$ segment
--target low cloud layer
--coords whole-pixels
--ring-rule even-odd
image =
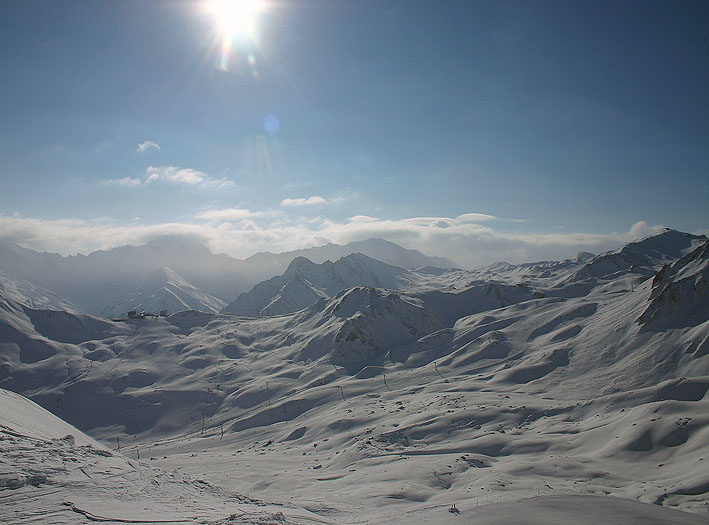
[[[282,200],[280,204],[281,208],[297,208],[318,207],[326,205],[343,203],[342,202],[348,198],[345,196],[339,196],[327,199],[317,195],[306,198],[287,198]]]
[[[258,251],[278,252],[321,245],[327,242],[344,243],[374,237],[384,238],[408,248],[416,248],[429,255],[447,256],[463,267],[472,268],[497,261],[520,262],[571,257],[579,251],[601,252],[617,248],[630,240],[661,231],[662,225],[651,226],[641,221],[631,225],[627,231],[603,233],[516,233],[501,229],[505,222],[486,215],[466,214],[456,217],[414,217],[395,220],[359,215],[340,222],[321,217],[299,217],[277,210],[258,212],[234,208],[201,211],[190,221],[155,224],[122,224],[108,219],[94,220],[69,219],[53,220],[15,215],[0,215],[0,237],[34,249],[65,254],[86,253],[99,249],[108,249],[127,244],[141,244],[165,235],[177,236],[184,235],[201,239],[215,253],[226,253],[235,257],[244,258]],[[471,220],[477,215],[477,223]]]

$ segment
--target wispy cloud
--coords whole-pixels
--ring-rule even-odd
[[[139,178],[124,177],[119,179],[109,179],[104,181],[105,184],[115,185],[127,187],[132,187],[139,186],[142,182]]]
[[[321,206],[327,204],[328,201],[324,198],[318,195],[305,198],[286,198],[281,201],[281,207],[300,207]]]
[[[224,253],[243,258],[263,249],[276,252],[321,245],[327,242],[345,243],[372,237],[386,238],[405,247],[418,249],[430,255],[448,256],[464,267],[473,267],[501,260],[518,262],[571,257],[579,251],[601,252],[617,248],[630,240],[661,231],[662,225],[653,226],[641,221],[634,224],[626,231],[605,233],[565,232],[543,233],[517,233],[498,230],[491,223],[481,224],[444,217],[413,217],[393,220],[361,215],[342,221],[333,221],[322,217],[300,218],[289,215],[281,210],[253,211],[237,208],[202,211],[191,221],[150,224],[134,221],[128,224],[105,219],[99,220],[51,220],[15,215],[0,215],[0,238],[8,239],[36,249],[64,253],[85,253],[98,249],[107,249],[126,244],[139,244],[161,235],[185,235],[198,236],[216,253]]]
[[[136,152],[142,153],[151,148],[153,148],[159,151],[161,149],[159,144],[156,143],[151,141],[146,141],[139,144],[138,145],[136,149]]]

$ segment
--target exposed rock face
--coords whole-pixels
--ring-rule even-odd
[[[649,304],[637,321],[642,325],[663,327],[690,326],[707,321],[707,308],[709,308],[709,240],[693,251],[671,264],[665,264],[655,276],[652,283],[652,289],[649,299]]]

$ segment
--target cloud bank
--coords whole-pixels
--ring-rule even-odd
[[[99,249],[108,249],[127,244],[141,244],[157,237],[186,235],[199,238],[215,253],[225,253],[242,259],[259,251],[278,252],[321,245],[327,242],[344,243],[374,237],[384,238],[408,248],[418,249],[427,254],[449,257],[463,267],[471,268],[502,260],[514,263],[529,261],[570,258],[579,251],[601,252],[617,248],[630,240],[660,231],[664,226],[638,221],[626,231],[603,233],[520,233],[499,229],[500,221],[482,214],[466,214],[456,217],[415,217],[399,219],[386,219],[361,215],[340,222],[318,217],[297,217],[278,210],[259,212],[236,208],[206,210],[196,214],[192,220],[157,224],[121,223],[107,219],[89,220],[75,219],[53,220],[15,215],[0,215],[0,237],[35,249],[65,254],[86,253]],[[476,223],[471,218],[478,215]]]

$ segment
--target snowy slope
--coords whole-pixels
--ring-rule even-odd
[[[340,292],[329,301],[321,300],[295,318],[298,326],[306,335],[310,327],[319,334],[316,338],[305,336],[303,345],[296,345],[297,353],[286,352],[286,356],[298,361],[311,362],[321,360],[343,367],[351,374],[356,374],[366,367],[379,366],[392,359],[392,354],[400,346],[412,343],[421,337],[443,328],[443,324],[433,313],[404,294],[370,287],[354,287]]]
[[[298,524],[331,522],[338,510],[338,503],[308,500],[304,509],[291,502],[271,503],[235,492],[224,486],[175,470],[169,470],[155,466],[158,445],[169,453],[170,443],[144,447],[143,461],[128,458],[120,452],[105,447],[22,396],[0,389],[0,485],[3,501],[0,511],[0,520],[6,523],[27,522],[61,524],[100,522],[163,523],[193,523]],[[396,522],[401,523],[449,523],[474,520],[478,523],[568,523],[591,524],[600,521],[618,523],[666,523],[689,524],[704,523],[701,519],[690,514],[625,499],[579,495],[573,496],[544,496],[517,502],[469,507],[459,502],[453,514],[451,505],[430,505],[408,512],[390,510],[368,515],[370,523]],[[342,519],[363,515],[362,509],[352,508]],[[124,443],[123,450],[137,455],[141,449]],[[466,458],[473,464],[476,458]]]
[[[12,277],[9,275],[0,272],[0,297],[11,299],[15,301],[20,302],[32,308],[52,310],[61,310],[71,312],[81,312],[79,308],[68,301],[58,296],[52,292],[25,279]]]
[[[139,289],[135,290],[126,298],[102,310],[102,316],[108,318],[121,318],[126,316],[128,311],[147,312],[157,314],[163,310],[173,313],[185,310],[197,310],[209,312],[217,312],[225,306],[224,302],[217,298],[203,292],[188,282],[168,267],[162,267],[146,280]]]
[[[100,444],[72,426],[20,395],[0,389],[0,493],[4,502],[0,509],[0,520],[4,523],[35,523],[68,524],[97,522],[150,523],[298,523],[309,522],[316,516],[303,509],[270,503],[228,491],[203,480],[164,470],[125,456]]]
[[[497,280],[512,284],[520,282],[524,282],[535,286],[540,285],[551,286],[570,276],[588,262],[593,259],[594,255],[588,252],[579,252],[574,258],[558,261],[542,261],[515,265],[503,262],[499,262],[482,269],[473,272],[478,279],[491,280]]]
[[[423,304],[438,316],[449,328],[460,318],[482,312],[493,310],[514,304],[546,296],[544,292],[522,283],[512,285],[494,281],[471,281],[457,286],[434,289],[425,289],[421,290],[413,289],[407,293],[413,298],[420,300]]]

